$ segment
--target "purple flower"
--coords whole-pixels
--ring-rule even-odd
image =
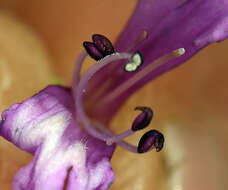
[[[114,47],[108,39],[101,35],[93,35],[92,42],[83,42],[89,55],[98,62],[80,78],[80,70],[87,53],[83,52],[79,57],[76,65],[71,89],[59,86],[49,86],[24,102],[13,105],[2,113],[2,120],[0,126],[0,135],[20,148],[34,155],[33,160],[26,166],[18,171],[13,180],[13,189],[39,190],[72,189],[88,190],[97,189],[108,189],[114,178],[114,174],[110,162],[116,143],[130,151],[138,153],[143,153],[155,148],[158,152],[163,148],[164,137],[159,131],[151,130],[145,133],[139,142],[138,147],[127,143],[122,139],[148,126],[153,116],[153,111],[145,106],[139,107],[142,112],[134,121],[131,129],[119,135],[115,135],[107,128],[111,119],[128,97],[145,83],[181,64],[202,48],[212,42],[224,40],[228,34],[228,0],[192,0],[181,2],[176,0],[162,1],[139,0],[135,12]]]
[[[107,189],[109,185],[113,180],[114,176],[110,163],[110,159],[115,146],[108,146],[103,142],[90,136],[81,129],[75,119],[74,114],[74,105],[70,89],[58,86],[49,86],[34,96],[19,104],[15,104],[2,113],[1,135],[8,140],[13,143],[21,149],[33,154],[34,156],[33,160],[16,174],[13,181],[13,189],[63,189],[67,184],[67,189],[95,189],[99,187],[101,189]]]

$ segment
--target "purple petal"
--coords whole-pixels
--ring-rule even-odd
[[[217,0],[213,1],[207,0],[191,0],[182,2],[178,0],[162,1],[157,0],[152,3],[150,0],[139,0],[137,7],[128,24],[119,38],[115,47],[120,51],[125,51],[138,37],[143,30],[146,30],[148,34],[148,38],[136,48],[141,50],[152,60],[156,55],[148,55],[147,52],[156,50],[157,56],[161,53],[165,53],[174,49],[181,47],[192,50],[194,52],[198,50],[209,43],[224,40],[228,34],[227,30],[228,28],[228,15],[227,11],[228,7],[228,0]]]
[[[141,43],[136,43],[135,47],[131,49],[131,52],[141,51],[144,63],[140,69],[141,71],[149,64],[161,56],[179,48],[185,48],[186,52],[184,55],[179,58],[169,62],[154,70],[149,74],[133,85],[112,102],[109,104],[103,106],[97,105],[95,116],[104,117],[109,120],[127,98],[130,95],[147,82],[179,65],[188,59],[200,50],[200,49],[213,42],[218,42],[225,39],[228,35],[228,0],[190,0],[183,2],[176,0],[163,1],[159,0],[152,1],[150,0],[139,0],[138,4],[126,27],[118,39],[115,45],[116,52],[123,52],[128,50],[137,40],[142,33],[147,34]],[[126,63],[122,61],[121,65],[116,66],[110,65],[105,68],[105,72],[100,72],[93,77],[98,81],[93,83],[90,88],[92,91],[104,81],[108,78],[112,78],[109,82],[108,87],[104,90],[102,98],[108,93],[119,86],[125,81],[132,77],[136,73],[127,73],[122,70],[122,66]]]
[[[15,104],[2,113],[2,119],[0,135],[13,143],[21,149],[34,154],[33,160],[16,174],[13,181],[13,190],[25,189],[48,190],[63,189],[66,180],[68,177],[67,189],[81,189],[83,190],[101,188],[99,189],[107,189],[109,185],[114,179],[114,174],[111,167],[110,160],[115,146],[108,146],[103,142],[90,136],[84,132],[74,118],[74,103],[72,98],[70,89],[57,86],[49,86],[31,98],[19,104]]]

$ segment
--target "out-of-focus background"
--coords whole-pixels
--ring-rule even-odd
[[[226,148],[228,131],[228,123],[226,114],[228,113],[227,91],[228,78],[227,74],[228,68],[228,40],[221,43],[210,45],[183,65],[148,84],[130,98],[113,120],[112,127],[117,132],[127,129],[135,115],[130,114],[136,105],[147,105],[152,107],[155,113],[154,119],[151,125],[165,133],[166,143],[164,149],[161,153],[152,152],[144,155],[136,155],[117,148],[112,161],[113,167],[116,172],[116,180],[110,190],[142,190],[156,189],[167,190],[190,190],[194,189],[221,190],[227,189],[228,185],[228,153]],[[48,0],[19,0],[2,0],[0,4],[0,112],[14,103],[26,99],[50,83],[60,82],[64,84],[70,84],[75,60],[82,50],[82,41],[90,40],[93,33],[100,33],[106,35],[113,41],[115,40],[134,9],[137,0],[105,0],[95,0],[91,1],[77,0],[60,1]],[[11,189],[12,176],[18,169],[29,162],[33,158],[28,154],[19,150],[0,137],[0,188],[5,190]],[[137,144],[140,134],[128,139]],[[91,59],[84,68],[85,71],[92,63]]]

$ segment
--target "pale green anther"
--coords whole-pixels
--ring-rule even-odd
[[[127,62],[125,65],[124,70],[128,72],[133,72],[135,71],[142,65],[143,61],[142,57],[140,53],[141,52],[137,52],[131,57],[131,61]]]

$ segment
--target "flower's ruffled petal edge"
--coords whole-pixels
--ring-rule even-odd
[[[26,189],[47,190],[63,189],[67,184],[67,189],[79,189],[86,190],[99,188],[100,189],[107,189],[114,179],[114,174],[110,163],[110,159],[114,150],[114,146],[108,146],[103,142],[90,136],[81,129],[74,118],[74,103],[72,98],[70,89],[58,86],[49,86],[34,96],[21,103],[13,105],[2,113],[2,120],[0,128],[0,135],[14,144],[21,149],[34,154],[33,160],[26,166],[18,171],[13,180],[13,190]]]
[[[135,10],[127,25],[118,39],[115,45],[115,50],[118,52],[124,52],[133,44],[144,30],[147,32],[147,38],[139,44],[129,52],[133,53],[139,50],[142,55],[144,61],[143,66],[138,70],[142,70],[149,64],[159,57],[163,55],[179,48],[185,48],[186,52],[184,55],[177,59],[167,63],[153,71],[137,83],[123,93],[116,99],[106,105],[97,105],[96,112],[93,113],[94,117],[103,117],[108,121],[119,108],[129,95],[130,95],[147,82],[151,80],[165,72],[170,70],[176,67],[188,59],[209,43],[223,41],[228,35],[228,0],[188,0],[184,1],[174,0],[165,1],[157,0],[153,1],[149,0],[139,0]],[[137,73],[127,73],[123,71],[123,64],[126,62],[122,62],[121,65],[114,66],[111,64],[107,66],[95,75],[88,89],[88,94],[103,83],[105,84],[108,80],[108,86],[103,92],[103,96],[100,96],[100,100],[108,93],[130,78]],[[107,79],[111,77],[111,81]]]

